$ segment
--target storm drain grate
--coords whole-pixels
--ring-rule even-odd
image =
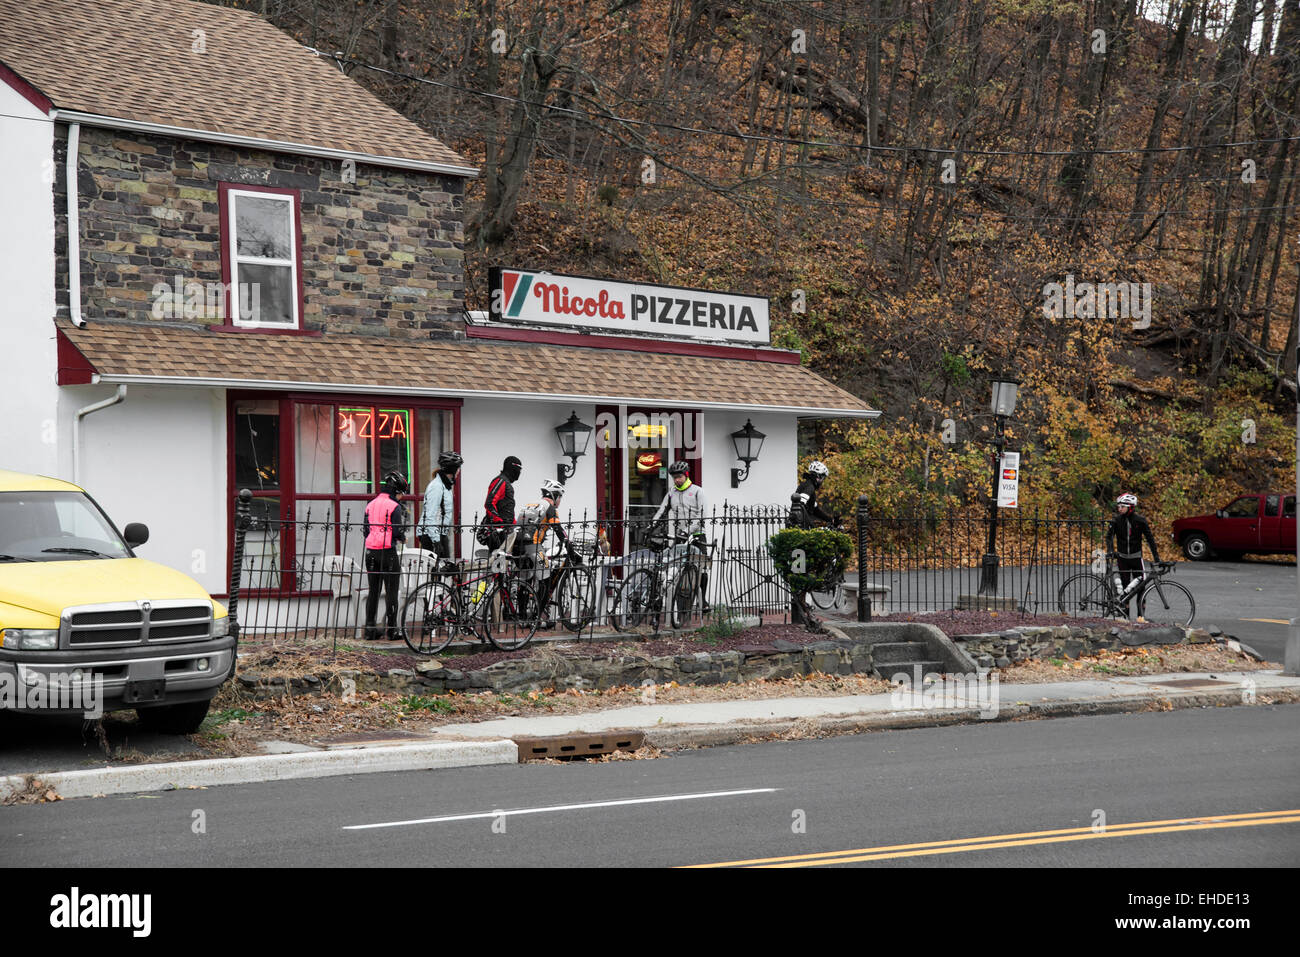
[[[576,759],[612,753],[616,751],[635,751],[641,748],[644,742],[644,732],[636,731],[525,737],[516,737],[514,740],[518,748],[520,762],[549,758]]]

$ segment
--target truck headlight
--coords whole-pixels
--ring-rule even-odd
[[[32,650],[52,650],[58,647],[58,630],[32,629],[9,629],[0,630],[0,643],[6,648]]]
[[[229,634],[230,620],[229,614],[222,617],[213,619],[210,632],[210,637],[213,638],[223,637]]]

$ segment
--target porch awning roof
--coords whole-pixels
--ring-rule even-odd
[[[531,343],[387,338],[341,334],[317,336],[214,332],[195,327],[156,323],[94,322],[81,328],[59,319],[59,383],[137,384],[431,396],[509,398],[537,401],[598,403],[793,413],[805,417],[873,418],[881,414],[859,399],[798,364]]]

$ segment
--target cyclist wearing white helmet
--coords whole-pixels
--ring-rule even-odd
[[[1157,545],[1148,521],[1136,513],[1137,498],[1133,493],[1120,494],[1115,501],[1117,515],[1109,524],[1106,536],[1106,549],[1109,557],[1115,559],[1121,582],[1121,587],[1126,588],[1133,579],[1141,575],[1143,569],[1142,552],[1142,540],[1146,539],[1155,562],[1160,562]],[[1128,601],[1124,604],[1126,616],[1128,612]]]
[[[558,520],[558,505],[566,488],[557,480],[545,479],[541,487],[542,502],[527,504],[521,509],[517,523],[522,537],[526,537],[522,551],[533,561],[533,579],[539,584],[538,594],[539,606],[545,608],[558,571],[546,572],[549,559],[557,555],[561,547],[568,551],[571,563],[581,564],[581,559]],[[540,627],[552,627],[551,623],[544,621]]]
[[[802,528],[812,528],[815,519],[829,525],[838,525],[839,517],[826,512],[817,505],[817,492],[821,485],[829,474],[829,469],[823,462],[815,460],[809,464],[805,470],[804,477],[791,498],[791,507],[788,523],[791,527]]]

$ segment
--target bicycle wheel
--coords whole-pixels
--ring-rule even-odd
[[[700,593],[700,580],[701,570],[692,563],[687,563],[679,572],[674,581],[673,590],[673,599],[671,607],[671,627],[676,630],[683,628],[692,618]]]
[[[632,632],[647,624],[657,632],[660,618],[660,597],[657,574],[649,569],[639,569],[628,575],[620,586],[614,600],[613,622],[616,629],[621,632]]]
[[[1063,583],[1058,593],[1058,609],[1061,615],[1077,618],[1096,618],[1115,617],[1113,592],[1107,582],[1099,576],[1085,573],[1073,576]]]
[[[829,611],[841,607],[844,601],[843,580],[836,582],[835,587],[827,591],[813,591],[808,593],[813,604],[822,611]]]
[[[588,626],[597,615],[596,579],[591,569],[584,566],[571,566],[567,570],[550,603],[554,618],[567,630],[578,633]]]
[[[539,610],[535,591],[529,584],[517,579],[499,579],[492,584],[482,600],[481,623],[486,637],[493,646],[503,651],[522,650],[532,639],[539,625]]]
[[[422,655],[434,655],[445,649],[456,636],[461,616],[455,591],[442,581],[430,581],[421,585],[409,595],[402,608],[402,623],[406,643],[413,652]]]
[[[1191,624],[1195,616],[1195,601],[1189,590],[1181,584],[1159,578],[1151,580],[1142,593],[1138,603],[1138,614],[1150,622],[1168,625],[1187,626]]]

